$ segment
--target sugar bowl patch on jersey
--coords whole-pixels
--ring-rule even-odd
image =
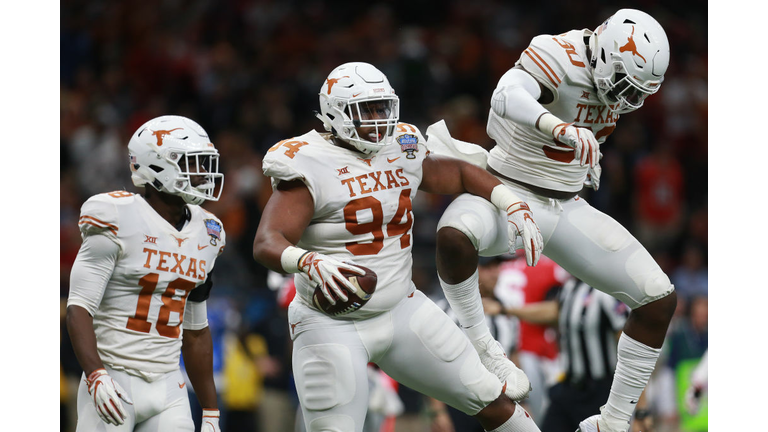
[[[401,135],[396,138],[396,142],[400,145],[401,151],[405,153],[407,159],[415,159],[416,157],[414,153],[419,151],[418,145],[419,139],[416,135],[406,133]]]
[[[216,220],[212,219],[204,219],[204,223],[207,231],[207,233],[210,237],[210,245],[216,247],[221,240],[222,227],[221,223]]]
[[[413,217],[412,203],[422,179],[422,163],[428,151],[420,132],[414,126],[400,123],[397,127],[394,142],[380,149],[375,155],[365,155],[333,144],[327,137],[314,131],[277,144],[264,156],[263,167],[265,175],[272,177],[273,188],[279,181],[300,180],[306,185],[313,199],[314,211],[312,221],[302,234],[298,246],[344,261],[350,261],[373,270],[377,275],[379,289],[367,304],[349,315],[358,317],[367,312],[388,310],[411,291],[411,257]],[[314,287],[305,275],[299,274],[296,278],[297,296],[311,306]]]
[[[81,208],[80,230],[83,236],[105,235],[119,245],[120,253],[93,319],[99,354],[104,363],[144,372],[163,373],[177,369],[186,302],[190,293],[204,284],[226,242],[226,234],[220,220],[197,205],[188,205],[191,220],[179,231],[160,216],[141,196],[123,191],[94,195]],[[216,247],[210,246],[215,238]]]

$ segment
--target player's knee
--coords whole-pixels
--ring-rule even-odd
[[[474,397],[474,401],[477,405],[475,412],[481,411],[490,404],[494,403],[500,396],[508,400],[503,394],[503,388],[501,383],[498,378],[484,367],[477,355],[468,355],[460,370],[459,376],[462,383],[470,392]]]
[[[294,369],[297,373],[296,377],[298,396],[305,409],[313,411],[320,411],[325,410],[348,403],[354,398],[356,386],[356,380],[353,367],[350,350],[343,344],[324,344],[322,345],[310,345],[303,347],[298,351],[294,360]]]
[[[456,260],[476,255],[476,239],[474,242],[464,230],[451,226],[449,226],[439,228],[436,238],[436,244],[438,249],[438,253],[446,257],[455,257]]]
[[[474,416],[481,420],[490,420],[496,418],[509,418],[513,413],[515,409],[515,403],[510,399],[502,392],[499,396]]]
[[[636,325],[634,324],[642,325],[650,329],[666,329],[674,314],[677,304],[677,293],[673,290],[663,297],[659,298],[633,310],[630,316],[630,322],[627,324]]]
[[[649,305],[653,305],[654,308],[653,313],[659,317],[667,322],[671,320],[674,314],[677,307],[677,292],[673,289],[669,294],[649,304]]]
[[[470,247],[476,251],[478,247],[478,240],[483,230],[483,224],[479,217],[470,213],[459,215],[455,214],[447,214],[442,217],[438,223],[438,240],[442,236],[445,243],[457,248],[465,248]]]

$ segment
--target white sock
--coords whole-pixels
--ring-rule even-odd
[[[462,327],[471,341],[476,341],[482,339],[486,335],[490,336],[490,331],[487,325],[479,289],[479,274],[477,269],[469,278],[457,284],[448,284],[438,277],[445,296],[449,303],[452,309],[456,314]]]
[[[661,350],[643,344],[622,333],[618,343],[617,355],[618,359],[615,373],[608,400],[601,412],[602,419],[611,425],[627,429],[638,400],[647,384],[654,369]]]
[[[487,432],[540,432],[540,430],[531,417],[522,406],[516,403],[515,411],[511,417],[503,424],[497,428]]]

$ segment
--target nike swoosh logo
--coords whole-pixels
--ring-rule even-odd
[[[184,387],[186,384],[187,383],[179,383],[179,387],[180,389]]]
[[[352,97],[356,97],[360,95],[361,94],[363,93],[361,92],[362,93],[353,94]]]
[[[632,400],[631,399],[630,404],[635,404],[638,402],[636,400]]]
[[[205,245],[201,247],[200,245],[197,246],[199,251],[200,250],[207,248],[205,247],[208,247],[208,245]]]
[[[390,163],[392,163],[400,158],[401,157],[398,157],[393,159],[387,158],[387,161]]]

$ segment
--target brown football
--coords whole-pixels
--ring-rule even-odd
[[[377,275],[372,270],[362,266],[355,264],[354,265],[365,271],[365,275],[359,275],[343,268],[339,269],[341,274],[347,278],[358,289],[357,293],[349,292],[346,288],[342,288],[348,296],[348,300],[343,302],[337,298],[336,304],[332,305],[328,299],[323,294],[319,286],[315,288],[313,295],[313,301],[316,307],[325,313],[331,316],[338,316],[347,314],[355,311],[359,309],[368,302],[376,289],[377,279]],[[336,296],[332,290],[330,295]]]

